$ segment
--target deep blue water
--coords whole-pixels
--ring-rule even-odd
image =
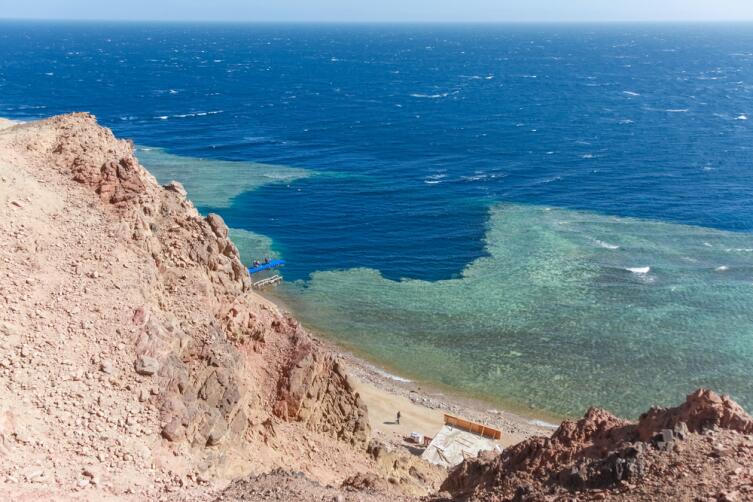
[[[753,143],[753,25],[594,25],[354,26],[4,23],[0,24],[0,116],[24,120],[77,110],[90,111],[119,135],[133,138],[137,144],[162,149],[141,159],[160,176],[180,177],[202,211],[219,211],[231,227],[270,237],[272,250],[290,261],[284,276],[295,284],[278,292],[309,324],[402,371],[487,397],[499,397],[559,412],[574,412],[583,404],[604,404],[633,413],[649,399],[671,399],[684,392],[681,379],[705,369],[712,373],[693,382],[727,390],[746,403],[753,403],[753,389],[742,376],[753,352],[753,323],[744,300],[731,309],[729,298],[742,298],[753,281],[746,253],[753,245]],[[585,374],[556,359],[565,356],[558,335],[596,342],[626,307],[650,300],[666,310],[650,310],[609,329],[618,337],[610,351],[628,351],[630,343],[659,331],[661,342],[689,345],[675,375],[652,375],[656,389],[642,393],[637,381],[630,397],[614,397],[607,386],[591,394],[577,389]],[[481,341],[493,352],[476,371],[467,365],[474,351],[435,364],[458,366],[439,375],[390,355],[408,343],[430,355]],[[468,276],[477,264],[500,256],[506,239],[520,261],[549,248],[536,262],[494,262],[507,277],[490,284]],[[554,310],[520,325],[495,315],[512,307],[503,292],[529,291],[523,310]],[[481,289],[498,300],[482,309],[475,304],[429,327],[419,318],[449,316],[440,305],[461,304]],[[245,171],[217,160],[262,163],[271,183],[240,187]],[[363,288],[362,299],[342,283],[309,278],[313,272],[379,271],[346,283]],[[710,348],[696,339],[701,326],[735,345],[724,352],[716,340],[714,361],[692,359]],[[523,382],[556,377],[566,397],[532,393]],[[563,222],[582,222],[584,213],[592,216],[576,244],[560,235]],[[210,172],[221,173],[229,191],[223,199],[203,191]],[[406,291],[386,292],[411,282],[399,279],[419,279],[414,307],[404,313]],[[490,364],[514,344],[517,361],[489,376]],[[184,156],[187,167],[160,171],[160,154]],[[739,270],[718,283],[700,272],[729,266],[732,261]],[[560,272],[580,262],[605,268],[562,278]],[[631,248],[639,229],[650,229],[660,241]],[[433,308],[423,296],[449,281],[463,287],[439,292]],[[662,289],[692,286],[692,296],[672,299]],[[656,280],[635,283],[635,271],[649,265]],[[542,287],[533,271],[559,263]],[[254,239],[243,250],[247,257],[269,252]],[[579,306],[560,304],[553,292],[580,297]],[[704,243],[721,251],[712,257],[687,254],[690,247],[701,253]],[[592,344],[593,358],[579,364],[594,373],[600,349]],[[611,255],[584,257],[586,242]],[[729,287],[732,296],[716,299],[705,296]],[[324,309],[334,290],[350,292]],[[495,225],[504,225],[510,233],[493,240]],[[532,271],[514,283],[504,282],[521,270]],[[647,369],[655,360],[635,367],[637,379]],[[739,374],[722,369],[726,356]],[[534,208],[554,208],[557,220]],[[290,167],[304,169],[307,176],[290,175]],[[569,340],[574,355],[584,348]],[[696,315],[707,321],[685,324]],[[534,249],[538,236],[548,244]]]

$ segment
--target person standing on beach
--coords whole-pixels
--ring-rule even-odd
[[[396,424],[399,425],[400,423],[401,414],[400,411],[397,411],[396,418]]]

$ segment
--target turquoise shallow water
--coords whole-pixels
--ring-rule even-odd
[[[480,398],[508,400],[523,406],[576,415],[594,403],[629,416],[653,403],[671,403],[701,385],[730,393],[750,408],[753,391],[750,362],[753,358],[753,250],[749,236],[697,227],[534,206],[502,204],[491,207],[485,243],[489,255],[466,266],[461,278],[431,282],[413,280],[391,281],[372,269],[318,272],[307,282],[287,283],[279,293],[305,322],[409,376],[440,383]]]

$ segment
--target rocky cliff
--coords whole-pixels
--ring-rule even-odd
[[[332,356],[320,350],[292,319],[284,317],[250,290],[250,279],[234,244],[228,239],[228,229],[219,214],[199,215],[177,181],[162,187],[139,165],[130,142],[116,140],[109,130],[98,127],[92,115],[80,114],[52,119],[49,125],[59,131],[52,150],[52,162],[65,174],[68,170],[72,179],[91,188],[105,204],[110,204],[120,221],[120,231],[153,260],[157,307],[138,307],[131,320],[136,328],[134,371],[156,379],[165,437],[172,441],[188,440],[192,445],[215,445],[225,440],[241,441],[249,425],[248,407],[275,412],[282,419],[300,421],[312,430],[325,432],[356,445],[365,445],[368,435],[366,411]],[[250,364],[280,365],[282,371],[273,372],[264,379],[251,379]],[[250,341],[263,358],[252,362],[238,349]],[[267,343],[274,343],[274,351],[264,350]],[[275,392],[265,395],[267,388]]]
[[[369,431],[366,407],[353,390],[341,365],[294,321],[251,290],[249,277],[220,215],[200,216],[177,181],[162,187],[138,162],[131,142],[117,139],[89,114],[73,114],[0,130],[2,226],[2,348],[5,420],[0,430],[5,447],[1,466],[7,476],[20,481],[40,479],[73,487],[92,481],[82,470],[96,470],[94,477],[115,479],[139,456],[142,469],[162,463],[170,473],[155,481],[169,486],[192,479],[260,472],[283,464],[325,481],[368,469],[366,447]],[[43,435],[51,457],[72,454],[80,458],[69,468],[40,466],[41,474],[31,477],[22,464],[28,461],[41,463],[24,440],[30,433]],[[38,402],[14,408],[15,399],[29,399],[28,385],[38,390]],[[354,460],[336,468],[337,457]],[[124,448],[131,435],[138,446]],[[67,438],[68,427],[83,429]],[[60,382],[46,388],[45,379]],[[111,486],[113,494],[124,488]]]

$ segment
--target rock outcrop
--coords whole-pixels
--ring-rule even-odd
[[[659,431],[667,429],[676,429],[681,423],[691,432],[701,432],[714,428],[729,429],[745,434],[753,434],[753,419],[744,411],[742,407],[728,396],[721,396],[707,389],[700,389],[687,397],[686,401],[679,407],[666,409],[655,407],[640,416],[637,431],[638,436],[641,441],[646,441],[650,439]]]
[[[316,350],[309,340],[297,333],[293,338],[294,348],[283,369],[283,377],[279,382],[275,411],[276,415],[287,420],[296,420],[315,430],[333,435],[337,438],[355,445],[365,445],[368,440],[369,428],[365,405],[355,392],[342,366],[329,354]]]
[[[441,487],[455,500],[557,500],[575,497],[581,500],[597,500],[623,498],[627,500],[690,500],[694,497],[715,496],[730,487],[724,476],[738,476],[743,492],[753,494],[753,470],[744,471],[742,466],[753,467],[753,439],[749,436],[753,419],[728,397],[702,389],[688,396],[683,405],[668,409],[654,408],[642,415],[637,423],[620,419],[603,410],[592,408],[577,422],[565,421],[550,438],[536,437],[522,442],[497,455],[486,454],[477,459],[465,461],[451,472]],[[730,462],[700,474],[710,457],[718,458],[728,452]],[[663,486],[671,478],[693,475],[703,479],[687,479],[673,486]],[[639,484],[645,487],[643,491],[635,489]],[[654,492],[645,488],[653,485]]]

